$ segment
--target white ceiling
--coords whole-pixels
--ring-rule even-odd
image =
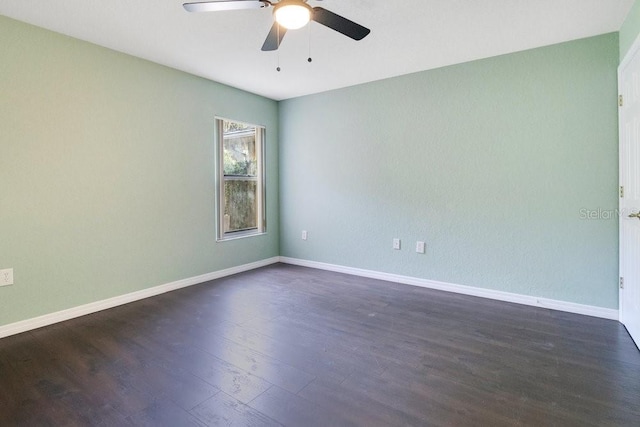
[[[372,33],[359,43],[314,22],[310,27],[288,32],[278,53],[259,50],[272,24],[272,8],[201,13],[189,13],[183,10],[181,0],[0,0],[0,14],[271,98],[280,100],[439,67],[611,32],[619,30],[634,0],[406,0],[399,1],[351,0],[308,0],[311,6],[321,6],[370,28]],[[310,42],[313,63],[307,63]],[[282,71],[277,73],[278,56]]]

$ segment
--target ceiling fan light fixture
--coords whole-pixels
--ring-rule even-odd
[[[285,0],[275,6],[274,14],[276,22],[280,25],[290,30],[298,29],[303,27],[311,20],[311,8],[303,2],[298,0],[289,1]]]

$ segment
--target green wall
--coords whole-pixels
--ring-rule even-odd
[[[619,36],[620,40],[619,45],[619,58],[622,60],[640,33],[640,3],[636,1],[627,16],[619,32]]]
[[[15,285],[0,288],[0,325],[6,324],[194,276],[279,255],[278,204],[278,103],[267,99],[9,19],[0,16],[0,232],[0,268],[14,268]],[[214,206],[214,114],[267,126],[267,182],[269,229],[267,235],[216,244]]]
[[[616,70],[618,63],[618,33],[601,36],[405,76],[281,102],[280,133],[281,254],[285,256],[609,308],[618,308],[618,259],[617,216],[604,212],[599,220],[584,220],[584,210],[614,210],[617,206],[617,144]],[[417,239],[427,241],[427,254],[421,255],[414,251]],[[392,237],[402,238],[402,251],[394,251],[391,247]],[[300,239],[302,229],[310,232],[307,242]]]

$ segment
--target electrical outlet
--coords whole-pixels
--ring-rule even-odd
[[[13,275],[13,270],[11,267],[10,269],[6,269],[0,270],[0,286],[6,286],[13,285],[14,280]]]
[[[305,230],[303,230],[301,234],[302,241],[303,240],[307,240],[308,236],[308,232]]]
[[[425,242],[421,241],[417,241],[416,244],[416,252],[422,254],[426,253],[425,252]]]
[[[401,248],[401,240],[398,238],[394,238],[393,241],[393,249],[396,250],[400,250]]]

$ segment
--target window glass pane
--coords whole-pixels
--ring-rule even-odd
[[[245,176],[257,176],[257,168],[256,145],[255,128],[227,131],[224,134],[223,150],[224,158],[224,175]],[[228,124],[234,122],[224,122]]]
[[[224,228],[224,232],[231,232],[257,228],[257,182],[244,180],[229,180],[224,182],[224,216],[223,220]]]

